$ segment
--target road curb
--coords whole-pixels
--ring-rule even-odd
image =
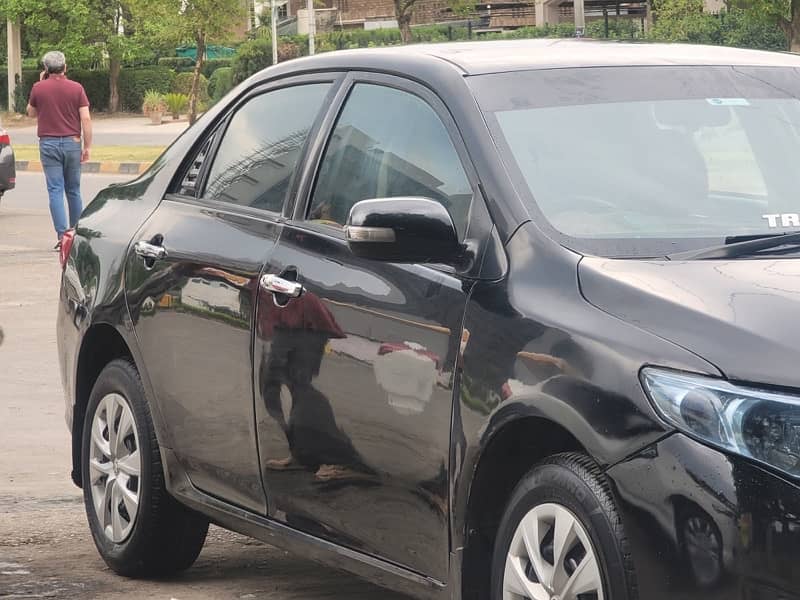
[[[105,161],[91,161],[82,164],[82,173],[89,173],[114,174],[122,174],[135,175],[143,172],[149,168],[152,162],[127,162]],[[28,161],[16,161],[16,172],[43,172],[41,161],[36,160]]]

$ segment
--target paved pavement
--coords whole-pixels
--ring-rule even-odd
[[[59,273],[56,254],[50,250],[54,241],[41,174],[20,173],[16,190],[0,200],[0,325],[5,331],[5,340],[0,349],[0,598],[173,599],[224,600],[228,599],[311,600],[410,600],[402,596],[377,588],[344,573],[322,567],[253,540],[212,527],[207,543],[195,566],[180,576],[158,581],[135,581],[114,576],[98,557],[85,522],[81,494],[69,481],[69,441],[63,418],[63,398],[57,366],[54,325]],[[86,199],[120,177],[92,175],[82,179]]]
[[[149,119],[145,117],[126,117],[114,118],[100,117],[93,120],[94,146],[112,146],[116,145],[133,146],[166,146],[188,127],[188,123],[185,119],[176,122],[168,118],[160,125],[152,125]],[[9,133],[13,144],[29,145],[39,143],[36,134],[36,126],[16,127],[9,123]]]

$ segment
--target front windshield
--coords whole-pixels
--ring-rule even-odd
[[[552,70],[489,75],[470,79],[511,172],[516,176],[533,214],[564,239],[565,244],[582,251],[605,255],[653,256],[718,243],[734,238],[799,230],[800,222],[800,74],[793,68],[685,67],[617,67]]]

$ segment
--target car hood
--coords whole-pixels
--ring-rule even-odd
[[[800,388],[800,259],[760,259],[673,261],[624,260],[586,257],[579,263],[579,277],[582,292],[587,301],[602,310],[690,350],[715,365],[732,380]]]

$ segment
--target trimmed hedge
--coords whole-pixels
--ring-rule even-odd
[[[172,69],[177,73],[186,72],[191,72],[194,68],[194,60],[187,57],[162,57],[157,60],[158,65]]]
[[[83,85],[89,99],[92,110],[108,110],[110,92],[109,87],[109,75],[107,71],[100,70],[70,69],[67,74],[70,79]],[[20,91],[17,95],[17,103],[16,110],[23,112],[27,106],[32,86],[39,80],[39,69],[34,69],[23,69],[22,85]],[[7,93],[8,89],[7,78],[3,77],[0,81],[0,107],[7,110]]]
[[[210,79],[214,72],[220,68],[231,67],[233,60],[232,58],[217,58],[213,59],[207,59],[204,63],[202,69],[202,73],[205,77]]]
[[[179,73],[173,80],[170,91],[174,93],[182,94],[190,96],[194,73]],[[202,104],[206,104],[210,101],[209,90],[209,82],[201,72],[198,84],[198,101]]]
[[[134,112],[140,112],[146,90],[153,90],[165,94],[170,92],[175,75],[174,71],[163,66],[127,69],[121,70],[119,83],[120,103],[122,110]]]
[[[109,109],[110,89],[109,71],[103,70],[69,69],[68,74],[69,78],[83,85],[90,102],[91,109],[98,111],[105,111]]]
[[[209,84],[208,89],[213,103],[215,103],[223,97],[234,87],[233,74],[233,67],[221,67],[214,71],[209,80]]]

